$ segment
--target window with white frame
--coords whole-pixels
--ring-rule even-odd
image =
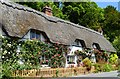
[[[49,58],[44,55],[42,55],[41,58],[41,64],[45,64],[48,65],[49,59]]]
[[[34,30],[30,30],[30,39],[37,39],[43,42],[47,41],[46,40],[44,36],[40,31]]]
[[[75,61],[74,63],[75,59],[75,56],[67,56],[67,63],[70,64],[75,64]]]
[[[85,42],[82,40],[76,39],[74,43],[74,45],[84,48],[86,48]]]
[[[82,47],[81,42],[78,40],[76,40],[75,43],[76,45]]]
[[[93,43],[92,45],[94,49],[96,49],[100,50],[101,49],[98,43]]]
[[[31,30],[30,33],[30,39],[37,39],[41,40],[41,33],[40,32],[35,30]]]

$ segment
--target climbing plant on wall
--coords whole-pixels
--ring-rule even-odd
[[[9,65],[14,69],[16,70],[27,69],[31,69],[37,66],[40,66],[40,62],[43,61],[39,58],[43,55],[47,57],[48,58],[48,62],[49,66],[54,67],[54,68],[57,67],[63,67],[65,62],[65,58],[64,55],[63,55],[66,49],[67,48],[63,45],[60,45],[56,43],[52,44],[54,43],[49,44],[51,43],[46,43],[36,40],[31,40],[21,41],[9,38],[1,38],[2,40],[1,51],[2,49],[2,63],[8,62],[12,64]]]

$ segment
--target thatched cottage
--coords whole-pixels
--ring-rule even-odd
[[[0,0],[0,35],[7,36],[13,38],[18,38],[24,40],[35,38],[38,39],[38,38],[42,41],[49,41],[53,43],[57,43],[65,45],[68,45],[71,50],[66,57],[66,67],[70,66],[69,65],[69,62],[68,64],[70,58],[73,58],[74,65],[76,66],[77,64],[76,59],[77,61],[77,57],[73,52],[76,50],[82,50],[82,48],[87,48],[91,49],[95,48],[101,50],[109,51],[112,52],[116,52],[116,51],[109,41],[105,39],[105,37],[98,32],[95,31],[73,23],[61,19],[53,16],[48,16],[50,15],[52,15],[46,12],[48,15],[46,15],[46,14],[24,6],[11,2]]]

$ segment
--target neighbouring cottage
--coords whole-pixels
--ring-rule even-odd
[[[13,38],[17,38],[24,41],[25,40],[39,39],[40,40],[44,42],[49,42],[62,44],[68,46],[69,51],[65,57],[66,57],[66,63],[65,67],[69,67],[72,66],[76,67],[77,65],[77,60],[80,58],[75,53],[76,50],[82,51],[85,49],[91,49],[88,53],[88,54],[91,53],[92,49],[103,50],[103,51],[116,52],[116,51],[113,46],[112,46],[108,40],[106,40],[102,34],[93,30],[89,29],[79,25],[72,23],[68,21],[63,20],[59,18],[52,16],[51,10],[52,9],[46,6],[43,10],[44,13],[36,11],[36,10],[11,2],[0,0],[0,35],[5,36],[7,36]],[[92,58],[93,57],[96,55],[92,54]],[[93,60],[94,63],[95,61],[95,59],[91,59]]]

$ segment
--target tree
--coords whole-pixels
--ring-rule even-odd
[[[118,52],[118,56],[120,56],[120,36],[116,36],[116,37],[113,42],[114,47],[115,47]]]
[[[108,37],[110,38],[108,40],[111,42],[113,42],[115,37],[118,36],[119,36],[120,30],[120,16],[119,18],[120,13],[116,10],[117,9],[112,6],[107,6],[104,10],[105,19],[104,22],[104,28],[103,26],[104,32],[107,36]]]
[[[68,20],[69,20],[74,23],[82,25],[86,27],[91,28],[96,30],[100,27],[102,27],[101,24],[101,23],[104,19],[104,17],[103,10],[97,6],[98,5],[94,2],[80,2],[76,3],[75,2],[71,3],[64,3],[64,5],[63,10],[62,10],[64,14],[68,16]]]

